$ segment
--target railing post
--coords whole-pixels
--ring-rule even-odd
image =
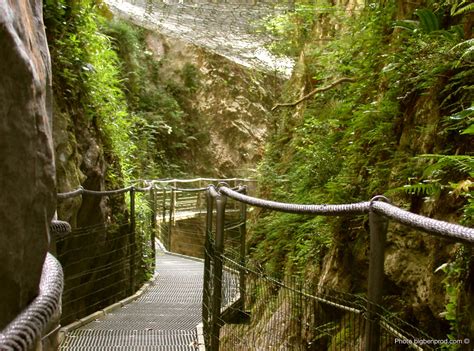
[[[211,299],[211,284],[210,280],[211,274],[211,260],[213,256],[214,258],[213,246],[211,242],[212,230],[213,203],[213,199],[208,188],[206,192],[206,203],[207,213],[206,211],[205,247],[204,258],[205,256],[204,266],[203,289],[203,296],[202,317],[204,330],[205,344],[206,348],[210,346],[209,333],[209,329],[210,325],[209,320],[209,314]]]
[[[130,247],[130,290],[132,295],[134,293],[135,283],[135,266],[136,246],[135,227],[136,229],[135,214],[135,188],[132,186],[130,189]]]
[[[201,192],[199,191],[200,192],[196,192],[197,196],[197,200],[196,205],[198,212],[201,213],[202,208],[201,210],[202,205]],[[199,190],[202,186],[202,182],[201,178],[198,182],[198,188]]]
[[[378,214],[374,211],[372,206],[370,206],[369,216],[370,238],[368,290],[368,300],[366,321],[365,334],[365,351],[378,351],[380,348],[380,335],[379,312],[379,308],[382,298],[382,294],[384,274],[384,257],[388,223],[388,219],[383,216]],[[371,204],[375,201],[385,199],[382,197],[373,197]]]
[[[167,195],[166,188],[162,188],[162,216],[160,232],[160,239],[165,247],[166,247],[167,243],[165,241],[165,234],[167,237],[166,217],[166,197]]]
[[[171,246],[171,242],[172,226],[174,213],[175,201],[175,193],[174,189],[171,189],[170,198],[170,202],[169,217],[167,242],[168,244],[168,251],[172,251]]]
[[[222,260],[222,256],[224,248],[224,234],[225,216],[226,196],[222,195],[216,197],[216,235],[214,249],[213,271],[212,278],[212,297],[211,336],[211,351],[219,351],[219,341],[221,322],[221,311],[222,289],[222,271],[223,265]]]
[[[156,200],[156,191],[154,183],[152,183],[150,190],[151,213],[151,221],[150,240],[151,250],[153,262],[153,267],[155,266],[155,262],[156,254],[155,246],[156,226],[157,207]]]
[[[239,262],[242,267],[239,271],[239,288],[242,311],[245,311],[245,293],[246,289],[245,278],[245,271],[244,267],[246,266],[246,230],[247,210],[247,206],[244,202],[240,202],[240,215],[241,225],[239,226],[240,242],[240,262]],[[247,189],[248,188],[244,187],[242,193],[243,194],[247,194]]]
[[[173,223],[174,225],[176,211],[177,199],[178,191],[173,189],[172,191],[173,197],[172,207],[173,217]],[[174,182],[174,188],[177,189],[177,182]]]

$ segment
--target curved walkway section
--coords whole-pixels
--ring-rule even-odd
[[[198,349],[196,326],[201,322],[201,316],[203,263],[195,260],[172,255],[157,251],[157,275],[153,285],[137,300],[105,316],[67,334],[59,350],[105,351],[110,350],[118,351],[120,350],[193,351]]]

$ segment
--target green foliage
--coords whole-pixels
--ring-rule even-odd
[[[463,287],[469,274],[469,265],[472,258],[472,250],[465,246],[460,246],[457,251],[455,257],[452,261],[445,263],[436,269],[436,272],[442,270],[445,275],[443,283],[447,299],[445,310],[442,315],[449,323],[451,332],[447,335],[450,340],[461,340],[468,336],[469,331],[464,323],[469,317],[466,312],[469,307],[470,301],[462,302],[463,294]],[[443,350],[460,350],[460,345],[452,344],[454,345],[443,345]]]
[[[306,37],[304,44],[304,66],[300,67],[303,77],[289,83],[286,101],[292,101],[291,89],[301,90],[301,81],[306,82],[306,92],[315,88],[309,84],[324,86],[341,77],[355,77],[356,83],[348,83],[316,95],[299,106],[298,110],[282,110],[276,119],[280,122],[272,134],[259,170],[262,175],[260,182],[264,194],[277,200],[304,203],[342,203],[367,200],[376,194],[399,195],[408,200],[422,198],[429,202],[448,197],[452,208],[464,207],[464,224],[470,224],[473,218],[471,141],[473,91],[469,84],[474,81],[472,57],[467,53],[459,21],[450,17],[447,5],[442,8],[438,5],[416,10],[408,20],[394,22],[396,10],[390,3],[383,7],[373,3],[355,16],[327,11],[322,17],[316,10],[308,22],[323,27],[334,39],[323,43],[316,38]],[[350,239],[362,232],[363,225],[358,218],[353,223],[355,230],[348,231],[341,222],[313,221],[301,218],[295,227],[285,219],[287,215],[272,215],[264,218],[261,232],[257,228],[255,242],[251,243],[257,255],[268,251],[277,257],[278,267],[300,267],[304,261],[318,256],[314,249],[317,245],[308,239],[324,231],[326,240],[322,246],[327,249],[331,239],[346,242],[348,252],[353,244]],[[305,223],[312,223],[310,231],[304,231]],[[337,23],[337,32],[327,27]],[[282,22],[291,20],[279,17],[278,21]]]
[[[194,65],[190,63],[186,63],[183,68],[181,74],[183,80],[184,86],[188,91],[188,92],[193,93],[199,88],[200,84],[200,73],[198,69]]]
[[[209,144],[204,122],[190,116],[186,105],[187,96],[198,90],[200,77],[196,67],[189,64],[184,66],[181,75],[184,84],[176,84],[176,90],[170,90],[168,84],[159,78],[159,62],[145,44],[146,31],[122,21],[111,21],[106,18],[107,10],[100,0],[46,0],[44,4],[44,14],[51,50],[55,80],[54,84],[56,96],[61,97],[64,109],[70,109],[72,115],[79,113],[85,116],[90,126],[99,130],[107,146],[106,153],[118,156],[119,164],[125,179],[154,178],[182,174],[189,162],[183,156],[192,148]],[[118,179],[122,176],[115,172],[108,175],[110,179]]]
[[[168,176],[176,177],[185,174],[185,169],[193,169],[194,159],[183,157],[192,153],[192,149],[202,149],[208,145],[208,136],[205,126],[205,122],[199,117],[193,116],[187,99],[200,87],[200,75],[198,69],[190,63],[184,65],[179,75],[182,81],[165,81],[159,76],[160,62],[147,47],[145,37],[150,34],[145,30],[122,21],[110,21],[107,26],[107,33],[111,38],[122,63],[120,71],[122,81],[125,86],[126,95],[131,114],[131,139],[136,147],[133,155],[134,163],[132,173],[134,178],[154,178]]]
[[[414,13],[418,18],[418,20],[402,20],[395,23],[395,27],[407,30],[414,33],[419,32],[424,34],[428,34],[433,33],[441,29],[441,25],[439,17],[432,11],[428,9],[417,9]]]
[[[293,8],[280,15],[266,19],[263,25],[263,29],[267,35],[275,37],[270,44],[270,48],[274,53],[289,56],[297,56],[304,43],[310,36],[315,19],[314,15],[316,6],[321,7],[322,11],[321,14],[331,11],[331,7],[326,4],[316,4],[312,1],[298,1]]]
[[[136,224],[135,231],[136,235],[137,251],[141,253],[141,259],[137,269],[137,279],[138,285],[152,278],[154,271],[154,260],[152,248],[152,243],[150,242],[150,238],[154,233],[151,231],[156,230],[152,227],[150,219],[152,216],[151,204],[149,200],[149,194],[145,193],[135,192],[135,206]]]
[[[45,0],[44,5],[44,17],[51,52],[54,76],[53,86],[58,104],[72,115],[77,121],[81,119],[79,115],[84,116],[87,124],[91,127],[99,131],[106,145],[105,153],[112,159],[118,157],[117,167],[109,168],[108,178],[112,180],[122,176],[115,172],[122,172],[125,177],[130,176],[129,171],[132,163],[131,156],[134,150],[133,144],[129,142],[130,123],[125,96],[123,92],[118,70],[119,62],[116,53],[112,50],[109,37],[104,34],[102,29],[105,19],[102,15],[105,11],[104,5],[98,0]]]
[[[447,0],[449,1],[447,2],[451,4],[451,15],[454,16],[468,13],[474,11],[474,3],[473,3],[469,0]]]

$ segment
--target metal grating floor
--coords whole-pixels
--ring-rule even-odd
[[[170,255],[157,251],[157,277],[153,285],[137,300],[101,318],[68,333],[60,346],[59,350],[104,351],[138,350],[171,351],[197,351],[197,340],[196,325],[201,322],[202,283],[203,275],[203,264],[198,261]]]

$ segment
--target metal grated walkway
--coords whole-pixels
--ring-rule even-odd
[[[201,314],[203,267],[202,263],[194,260],[167,254],[157,250],[157,277],[153,285],[137,300],[105,316],[67,334],[59,349],[64,351],[69,350],[93,351],[122,350],[188,351],[197,351],[197,334],[196,327],[201,321]]]

